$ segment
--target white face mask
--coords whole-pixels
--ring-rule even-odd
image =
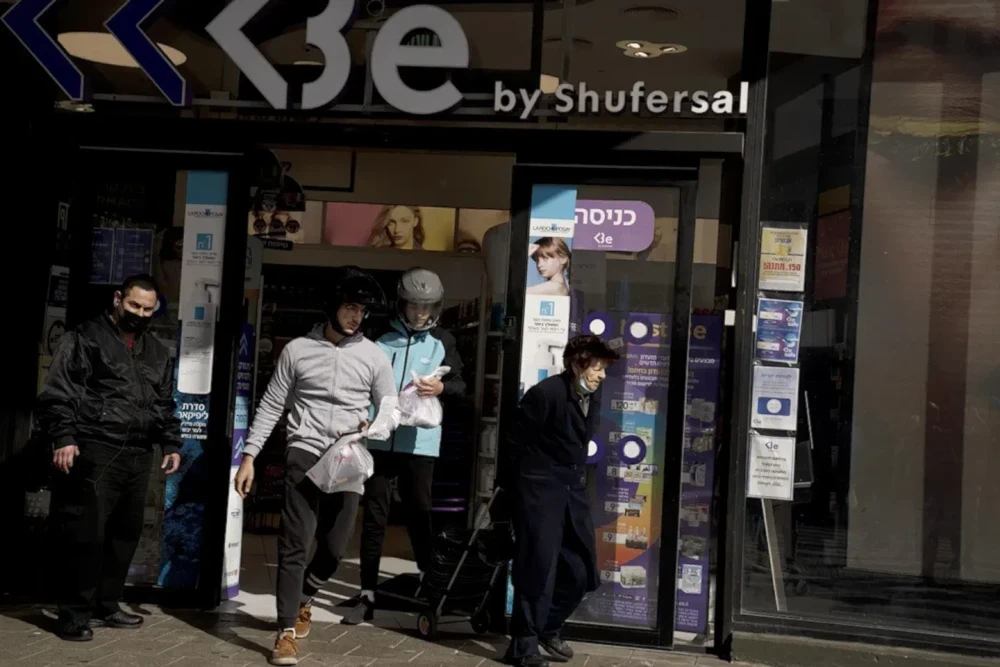
[[[587,384],[583,378],[578,378],[578,386],[581,391],[584,395],[589,395],[593,394],[596,390],[588,387]]]

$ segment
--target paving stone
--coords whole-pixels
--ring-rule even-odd
[[[134,631],[98,628],[93,642],[74,644],[60,641],[50,633],[53,623],[39,608],[0,610],[0,667],[208,667],[254,667],[266,665],[275,635],[273,623],[238,614],[217,614],[198,612],[163,612],[155,608],[142,607],[146,620],[142,629]],[[508,644],[505,637],[444,633],[434,642],[425,641],[411,628],[349,627],[331,623],[314,625],[311,635],[300,643],[300,666],[320,667],[491,667],[499,662]],[[569,667],[722,667],[723,663],[715,657],[573,642],[578,656]]]

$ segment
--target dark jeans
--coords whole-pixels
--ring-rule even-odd
[[[432,543],[432,528],[431,507],[433,475],[435,458],[408,454],[372,451],[374,462],[374,475],[366,482],[363,502],[364,510],[361,545],[361,589],[374,591],[377,587],[381,557],[386,529],[389,519],[392,497],[392,480],[397,478],[400,495],[405,511],[408,532],[417,565],[421,572],[428,572]]]
[[[303,593],[303,584],[307,576],[318,589],[332,577],[345,553],[355,528],[360,499],[357,493],[323,493],[306,477],[306,473],[320,459],[315,454],[296,448],[288,448],[285,460],[285,495],[278,546],[279,564],[277,586],[277,613],[280,630],[294,627]],[[314,536],[317,541],[317,548],[307,570],[308,553]]]
[[[81,452],[68,475],[57,481],[54,491],[53,505],[56,517],[57,538],[64,558],[61,567],[65,573],[59,582],[59,620],[86,622],[95,614],[102,617],[121,610],[118,604],[129,568],[142,532],[145,500],[153,454],[150,449],[90,443],[80,446]]]

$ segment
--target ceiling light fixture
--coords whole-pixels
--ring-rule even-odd
[[[639,40],[624,40],[616,43],[616,46],[622,50],[624,55],[631,58],[644,59],[654,58],[663,55],[670,55],[682,53],[687,51],[687,47],[683,45],[674,43],[658,43]]]
[[[115,37],[108,33],[94,32],[67,32],[58,35],[58,41],[70,56],[99,64],[139,69],[139,65]],[[183,64],[187,61],[187,56],[177,49],[163,44],[156,44],[176,67]]]
[[[312,60],[301,60],[293,62],[293,66],[320,66],[320,67],[324,65],[324,63],[318,61]]]
[[[554,94],[560,84],[559,78],[555,76],[543,73],[540,76],[539,88],[543,94]]]

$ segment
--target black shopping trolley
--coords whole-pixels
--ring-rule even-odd
[[[489,630],[491,622],[488,606],[489,596],[501,570],[511,557],[513,542],[510,524],[506,522],[493,522],[490,511],[500,491],[498,486],[487,501],[482,504],[477,512],[472,530],[449,529],[439,534],[434,544],[429,571],[425,572],[417,596],[425,607],[418,617],[417,628],[421,636],[428,639],[434,639],[440,625],[469,621],[474,631],[481,634]],[[446,621],[440,620],[445,616],[450,618]]]

